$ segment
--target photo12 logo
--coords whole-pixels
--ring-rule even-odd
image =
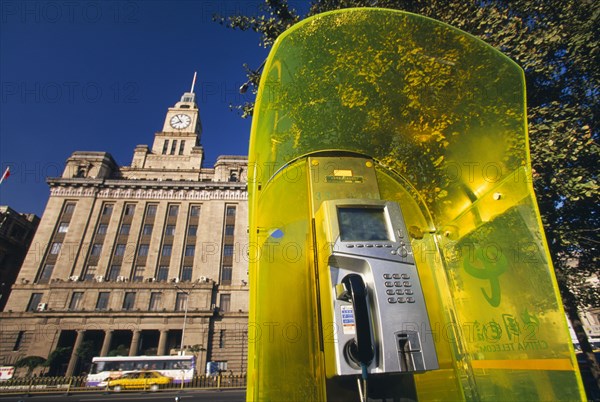
[[[32,82],[18,81],[3,81],[0,88],[1,94],[0,98],[2,103],[41,104],[59,104],[98,103],[102,101],[113,103],[135,103],[139,102],[140,89],[138,83],[133,81],[103,83],[92,81],[81,82],[77,81],[49,81],[45,82],[39,81]]]
[[[4,24],[16,23],[21,24],[51,24],[55,23],[86,24],[108,23],[119,24],[139,23],[140,9],[138,2],[130,1],[58,1],[4,0],[0,4],[0,21]]]
[[[47,177],[58,177],[62,175],[65,167],[63,163],[49,162],[43,162],[38,162],[29,163],[21,162],[8,162],[0,164],[0,170],[3,181],[5,180],[13,182],[18,182],[22,184],[29,183],[44,183]]]

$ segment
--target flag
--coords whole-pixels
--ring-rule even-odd
[[[7,178],[10,176],[10,167],[7,167],[4,173],[0,179],[0,184]]]

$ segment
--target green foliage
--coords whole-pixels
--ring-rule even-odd
[[[62,370],[63,366],[67,364],[69,360],[72,351],[72,347],[58,347],[50,353],[44,365],[49,368],[49,375],[58,375]]]
[[[203,351],[207,350],[200,344],[196,344],[191,346],[187,349],[191,352],[195,354],[197,354],[202,351]]]
[[[90,358],[93,357],[94,353],[94,343],[91,341],[83,341],[76,351],[76,355],[81,358],[85,360]]]
[[[111,350],[108,352],[108,356],[128,356],[129,352],[129,347],[126,346],[122,344],[121,344],[116,347],[116,348]]]
[[[264,14],[252,16],[238,15],[230,16],[214,15],[213,20],[232,29],[238,29],[244,31],[250,30],[261,34],[261,39],[259,45],[266,48],[271,47],[278,36],[290,27],[302,19],[294,9],[290,9],[286,0],[266,0],[260,9]],[[257,89],[260,78],[260,67],[255,70],[251,69],[247,64],[243,65],[250,84],[252,88],[252,93],[255,94]],[[232,105],[231,107],[241,112],[241,117],[246,118],[252,116],[254,106],[254,102],[247,102],[241,105]]]
[[[26,376],[29,377],[35,368],[46,364],[46,359],[40,356],[28,356],[20,359],[13,365],[18,368],[21,367],[26,367],[28,370]]]
[[[526,76],[531,160],[534,171],[534,185],[561,291],[572,293],[578,306],[600,306],[600,288],[588,279],[598,274],[599,212],[600,187],[598,183],[598,125],[600,86],[600,7],[593,1],[566,2],[557,0],[533,2],[526,0],[488,0],[481,2],[468,1],[432,0],[409,1],[405,0],[314,0],[306,16],[301,16],[283,0],[266,0],[259,15],[214,16],[216,21],[231,28],[260,33],[260,46],[270,47],[280,34],[303,18],[327,11],[352,7],[377,7],[398,9],[430,17],[454,26],[480,38],[512,58],[524,69]],[[255,94],[260,76],[260,68],[254,70],[244,66]],[[235,106],[245,118],[253,114],[253,102]]]

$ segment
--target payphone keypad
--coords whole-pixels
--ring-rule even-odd
[[[384,282],[384,286],[386,287],[387,301],[390,304],[395,304],[414,303],[417,301],[412,296],[414,293],[412,289],[412,284],[410,275],[406,273],[393,273],[395,274],[385,273],[382,275]]]

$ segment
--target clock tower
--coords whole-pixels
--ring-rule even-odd
[[[162,132],[165,133],[192,134],[200,135],[202,130],[200,121],[198,108],[195,102],[195,92],[185,92],[182,96],[180,101],[176,103],[174,107],[169,108],[166,116]]]
[[[167,155],[188,155],[192,148],[199,145],[200,137],[202,129],[198,107],[195,101],[195,92],[186,92],[182,96],[180,101],[176,103],[174,107],[169,108],[166,115],[162,131],[157,133],[152,147],[152,152],[156,154]]]
[[[162,131],[155,133],[154,141],[150,150],[147,145],[138,145],[135,150],[131,166],[128,173],[132,178],[141,179],[150,179],[153,173],[160,173],[161,177],[172,180],[188,180],[196,178],[201,167],[203,158],[203,149],[200,144],[200,139],[202,128],[198,107],[195,101],[194,89],[196,78],[195,73],[190,91],[183,94],[180,100],[172,107],[168,108],[163,125]]]

